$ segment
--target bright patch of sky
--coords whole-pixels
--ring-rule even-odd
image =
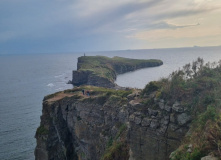
[[[171,0],[95,0],[55,0],[51,1],[47,0],[0,0],[0,54],[15,53],[48,53],[59,52],[92,51],[108,50],[131,49],[160,48],[165,48],[197,46],[210,46],[221,45],[221,0],[181,0],[177,1]]]

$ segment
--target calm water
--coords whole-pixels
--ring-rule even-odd
[[[77,57],[78,57],[84,54],[74,53],[72,54],[55,54],[23,55],[8,55],[0,56],[0,138],[0,160],[34,160],[34,149],[36,145],[34,137],[36,128],[39,126],[42,107],[42,100],[45,95],[73,87],[65,83],[71,79],[71,71],[76,69],[77,65]],[[221,47],[211,47],[209,48],[195,48],[173,49],[139,50],[133,50],[109,52],[85,53],[88,55],[94,55],[119,56],[131,58],[148,59],[156,58],[164,61],[164,65],[154,68],[143,69],[118,76],[116,83],[121,86],[130,87],[143,88],[149,81],[158,79],[169,75],[173,71],[194,60],[198,57],[202,57],[207,61],[218,61],[221,57]]]

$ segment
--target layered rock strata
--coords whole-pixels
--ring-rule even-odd
[[[126,97],[118,97],[110,95],[96,95],[89,97],[82,96],[74,92],[66,93],[62,92],[50,97],[46,97],[43,103],[43,113],[41,117],[41,124],[36,133],[37,145],[35,152],[36,160],[94,160],[105,159],[105,154],[112,152],[109,148],[115,144],[123,143],[126,148],[122,151],[126,152],[123,157],[117,158],[116,154],[113,153],[109,155],[115,155],[115,160],[119,159],[140,160],[168,160],[170,153],[176,149],[179,145],[181,140],[188,130],[191,118],[188,114],[188,111],[178,102],[174,102],[172,103],[162,99],[157,99],[153,97],[154,101],[154,105],[149,106],[142,103],[137,92],[129,95]],[[126,125],[125,130],[121,129]]]

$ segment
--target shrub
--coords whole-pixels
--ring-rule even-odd
[[[114,142],[112,146],[107,149],[106,153],[102,156],[101,160],[128,160],[129,158],[129,150],[127,144],[122,142]]]
[[[196,125],[197,123],[199,127],[204,127],[207,121],[210,120],[215,121],[219,116],[218,112],[217,112],[215,107],[211,106],[208,106],[206,111],[198,116],[197,120],[196,121]]]
[[[47,129],[42,125],[38,127],[36,133],[37,137],[39,135],[47,135],[49,133],[48,129]]]
[[[154,81],[151,81],[150,83],[146,85],[142,93],[143,95],[146,94],[150,94],[150,93],[158,90],[160,86],[158,82]]]

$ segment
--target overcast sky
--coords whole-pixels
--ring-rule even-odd
[[[221,0],[0,0],[0,54],[17,53],[48,53],[86,51],[118,50],[125,49],[165,48],[196,46],[212,46],[221,45]]]

